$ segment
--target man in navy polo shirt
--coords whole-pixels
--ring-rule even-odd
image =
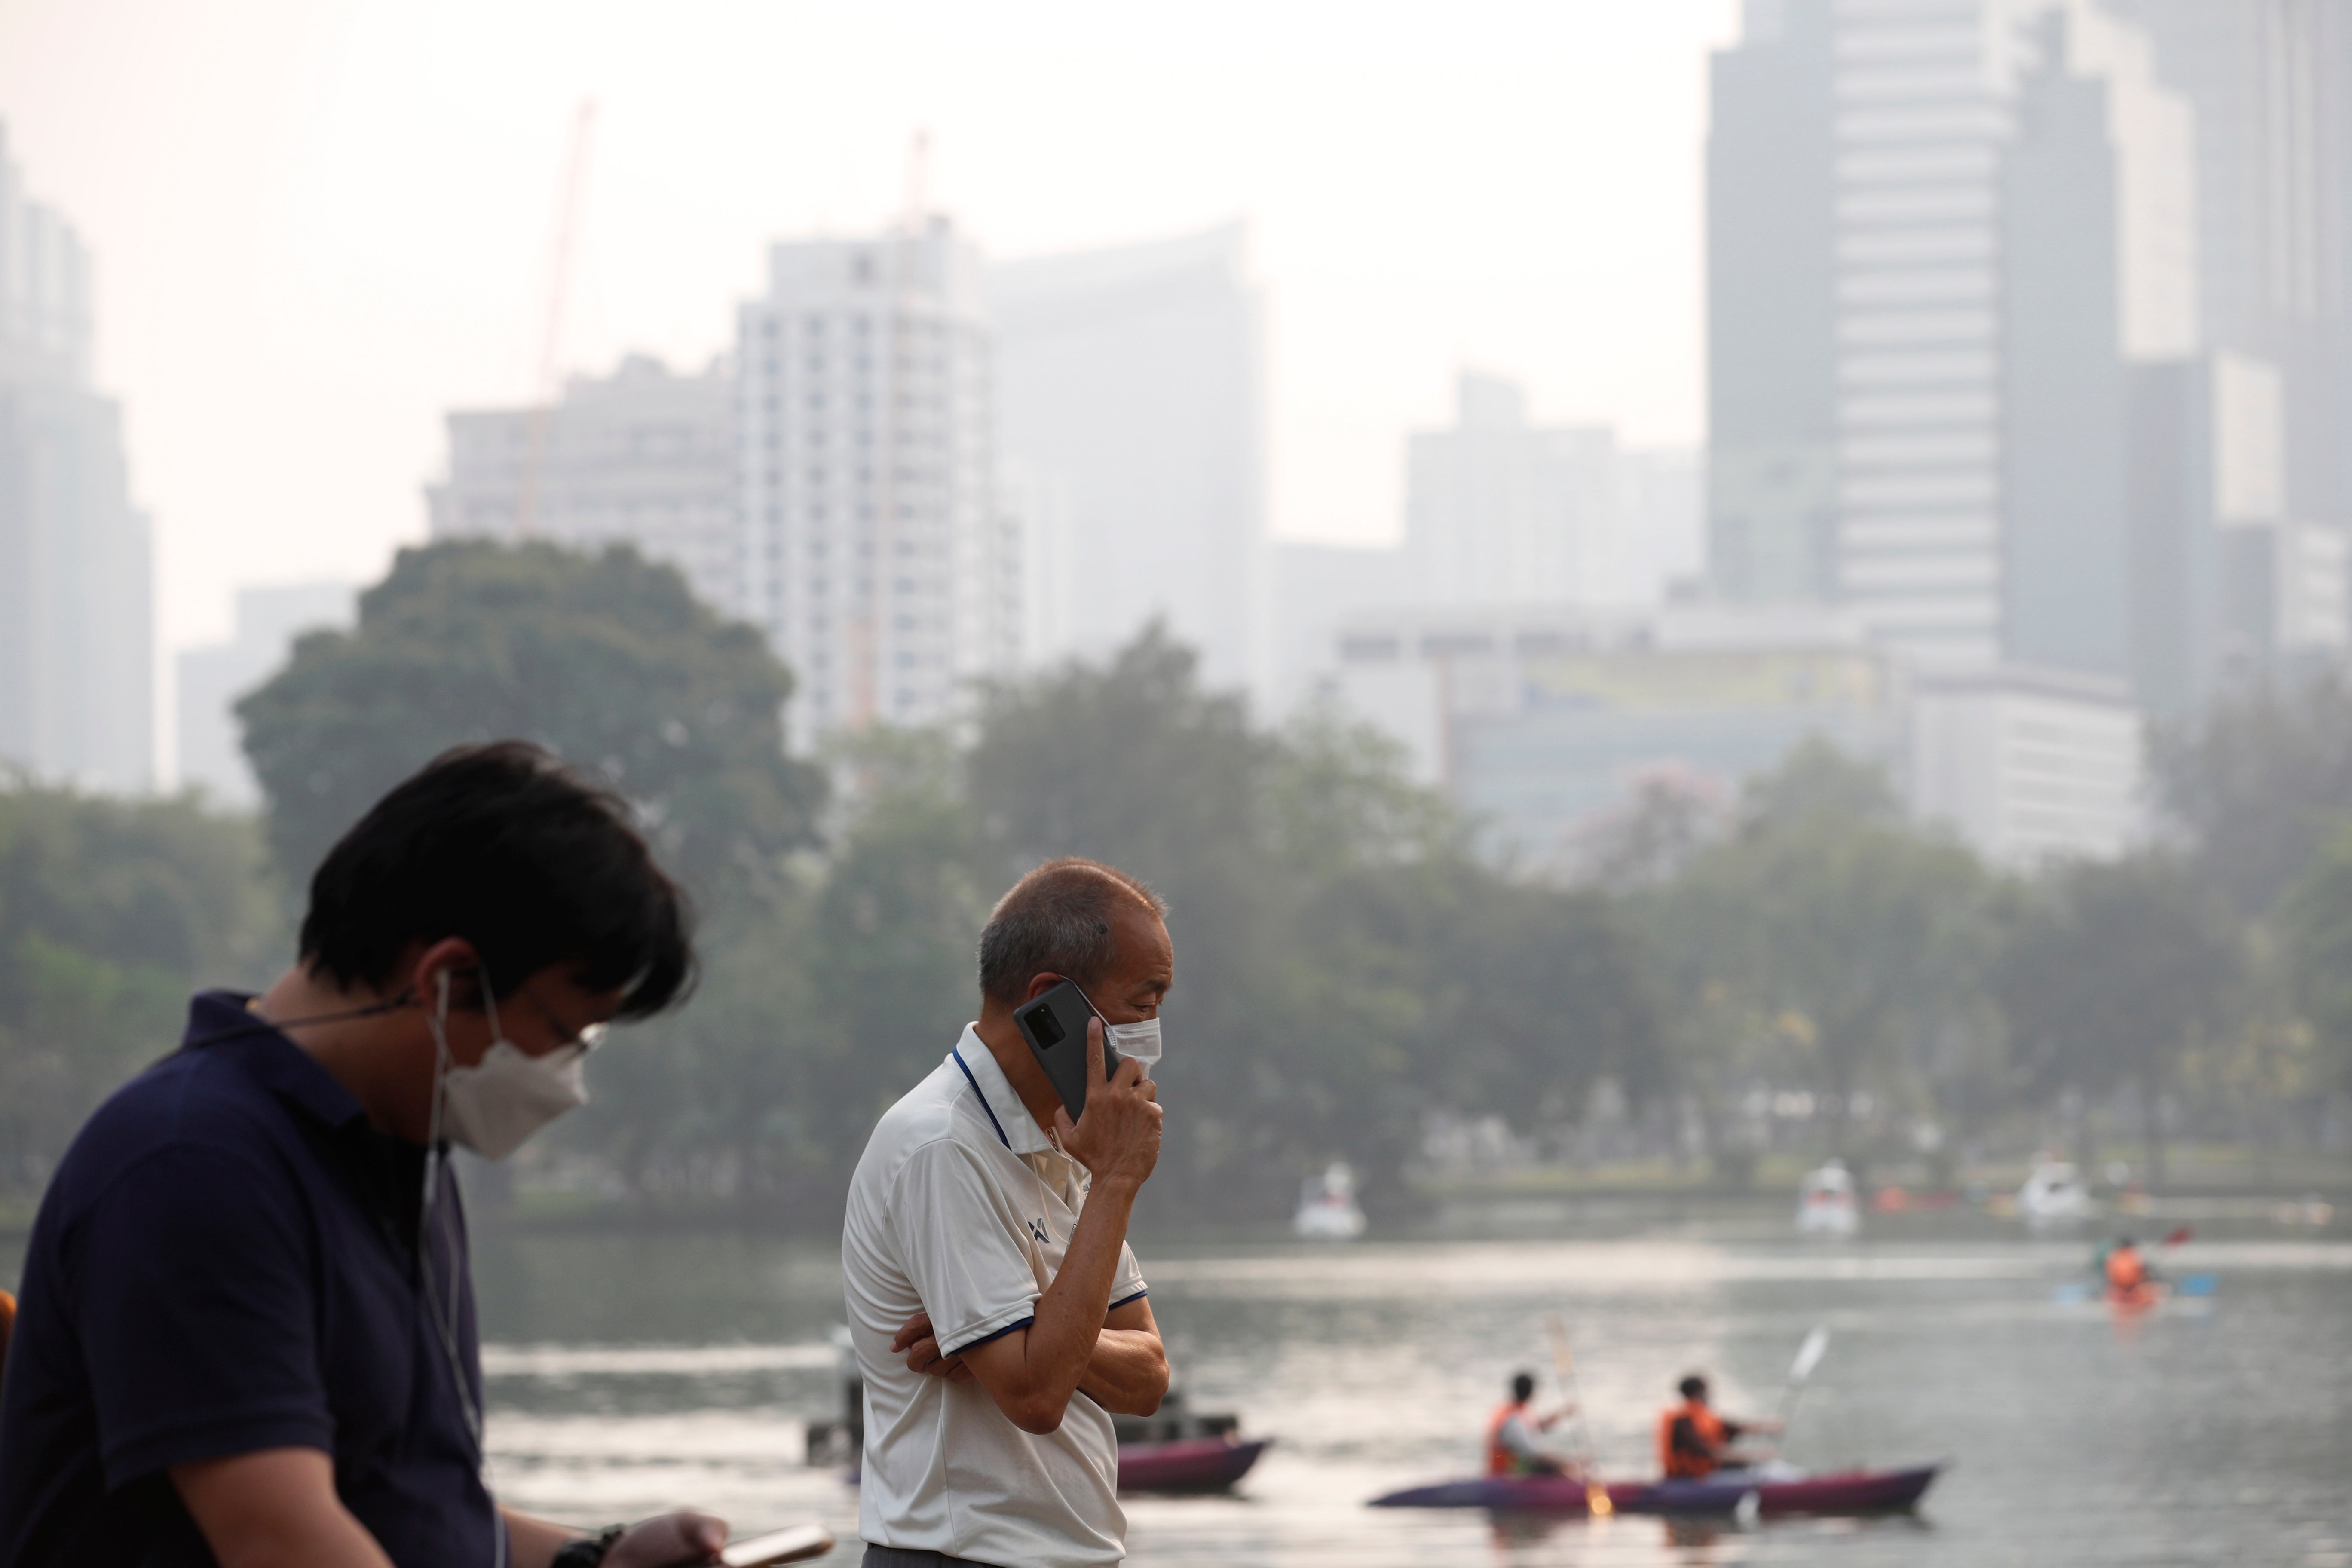
[[[446,1154],[451,1140],[496,1159],[583,1098],[581,1062],[606,1021],[656,1013],[684,992],[693,966],[685,904],[614,797],[580,781],[538,748],[512,742],[449,752],[387,795],[332,850],[315,875],[297,966],[257,998],[214,991],[195,997],[182,1047],[117,1092],[84,1126],[47,1191],[27,1252],[19,1317],[0,1394],[0,1568],[226,1564],[229,1568],[630,1568],[717,1561],[723,1524],[683,1511],[589,1537],[499,1508],[482,1482],[481,1386],[464,1216]]]

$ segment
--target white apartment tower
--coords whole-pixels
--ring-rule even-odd
[[[572,376],[560,403],[538,407],[451,411],[446,416],[449,441],[448,477],[425,490],[432,538],[540,539],[583,549],[628,542],[650,559],[677,566],[704,602],[732,614],[739,600],[733,378],[722,359],[698,374],[678,375],[647,355],[631,354],[607,377]]]
[[[796,679],[787,729],[798,747],[846,725],[929,723],[953,717],[974,679],[1011,668],[1022,637],[1018,537],[994,494],[991,340],[976,249],[941,216],[916,230],[858,239],[806,239],[772,247],[768,294],[740,308],[737,361],[739,614],[762,626]]]

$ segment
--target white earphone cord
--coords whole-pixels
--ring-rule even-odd
[[[493,1568],[507,1568],[507,1531],[488,1484],[483,1415],[465,1375],[456,1331],[456,1279],[452,1278],[446,1313],[436,1292],[432,1261],[431,1218],[438,1190],[447,1171],[446,1147],[442,1138],[443,1080],[449,1063],[446,1026],[449,977],[446,970],[439,976],[439,1010],[428,1016],[436,1046],[436,1071],[429,1114],[425,1187],[421,1197],[417,1245],[422,1286],[428,1318],[434,1329],[476,1454],[478,1475],[492,1504]],[[493,1037],[497,1034],[495,1009],[485,982],[484,995],[490,1011]]]

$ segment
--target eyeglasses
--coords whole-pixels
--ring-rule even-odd
[[[517,994],[529,1002],[556,1037],[555,1051],[572,1051],[583,1058],[602,1044],[607,1033],[608,1026],[602,1022],[591,1023],[574,1030],[546,1003],[526,987]]]

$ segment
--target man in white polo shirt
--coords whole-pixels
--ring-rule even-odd
[[[1133,1059],[1103,1078],[1104,1026],[1156,1036],[1159,1006],[1173,979],[1163,904],[1140,882],[1102,864],[1073,858],[1049,862],[1024,877],[993,910],[979,945],[982,1010],[940,1066],[880,1119],[851,1183],[843,1247],[846,1306],[866,1399],[860,1528],[868,1568],[941,1568],[970,1562],[999,1568],[1108,1568],[1125,1555],[1111,1413],[1150,1415],[1165,1394],[1170,1374],[1139,1268],[1124,1238],[1134,1198],[1156,1163],[1162,1119],[1154,1087]],[[1013,1022],[1013,1010],[1066,979],[1078,984],[1100,1016],[1088,1028],[1089,1089],[1084,1115],[1074,1125]]]

